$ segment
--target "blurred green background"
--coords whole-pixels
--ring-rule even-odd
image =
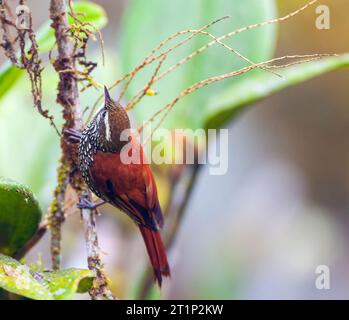
[[[229,172],[223,176],[210,176],[207,168],[202,171],[174,247],[170,254],[172,269],[171,281],[166,281],[162,293],[162,298],[244,298],[248,299],[291,298],[348,298],[349,278],[347,274],[349,255],[346,249],[349,244],[349,159],[348,144],[349,122],[348,71],[337,71],[288,89],[256,104],[238,117],[229,127],[229,162]],[[106,47],[106,65],[98,68],[95,74],[98,81],[108,84],[142,60],[153,46],[176,31],[188,28],[196,28],[224,15],[231,15],[232,19],[223,22],[211,30],[217,34],[269,18],[283,15],[303,5],[306,1],[285,0],[281,1],[245,1],[238,8],[228,1],[153,1],[100,0],[95,2],[106,8],[109,24],[102,30]],[[49,205],[56,179],[56,166],[59,155],[59,140],[53,129],[33,108],[27,77],[23,78],[0,102],[0,175],[27,184],[36,193],[44,213]],[[347,33],[349,24],[346,14],[349,10],[349,2],[344,0],[321,1],[331,8],[331,30],[318,30],[315,26],[315,7],[310,8],[298,16],[277,26],[254,31],[229,43],[251,59],[261,61],[272,55],[301,54],[320,52],[348,52]],[[120,298],[133,297],[134,289],[144,267],[148,262],[141,239],[127,218],[106,206],[98,220],[99,237],[107,272],[112,281],[112,289]],[[192,63],[189,67],[171,76],[155,87],[161,94],[153,98],[147,97],[144,104],[131,113],[135,123],[147,118],[155,109],[194,81],[247,64],[218,47]],[[202,111],[208,100],[219,99],[218,92],[234,84],[235,78],[197,93],[178,105],[166,124],[173,127],[184,126],[202,126]],[[65,267],[86,267],[85,250],[79,215],[73,213],[64,225],[63,258]],[[59,122],[60,111],[55,102],[55,84],[57,80],[51,66],[44,70],[44,104]],[[331,290],[317,290],[315,286],[316,266],[329,265],[331,272]],[[32,9],[37,28],[47,19],[48,1],[38,7],[35,0],[27,2]],[[47,235],[28,256],[28,261],[36,261],[40,251],[49,267],[49,239]],[[208,40],[200,36],[185,48],[175,53],[169,66]],[[91,89],[81,95],[82,106],[90,106],[99,93]],[[102,62],[97,41],[89,49],[90,59]],[[130,95],[150,73],[144,72],[136,81]],[[168,190],[161,181],[159,185],[161,199]],[[0,62],[5,62],[4,57],[0,54]]]

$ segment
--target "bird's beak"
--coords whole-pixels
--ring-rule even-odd
[[[112,102],[112,100],[110,96],[110,94],[107,87],[105,85],[104,87],[105,103],[106,106]]]

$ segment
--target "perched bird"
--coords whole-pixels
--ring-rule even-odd
[[[82,175],[90,189],[101,199],[111,204],[130,216],[140,229],[158,284],[161,286],[163,276],[169,276],[170,272],[165,249],[159,230],[163,225],[163,215],[159,204],[156,185],[153,174],[149,165],[143,161],[143,149],[138,140],[133,136],[124,142],[120,137],[122,132],[130,128],[130,122],[127,114],[123,107],[111,98],[107,88],[105,88],[105,104],[96,114],[80,137],[76,137],[79,141],[79,166]],[[139,151],[139,163],[123,163],[121,154],[127,144],[131,145],[127,152]],[[94,204],[82,198],[78,206],[82,208],[94,208],[101,204]]]

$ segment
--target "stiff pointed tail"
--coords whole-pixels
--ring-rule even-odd
[[[166,251],[159,231],[155,231],[149,228],[140,225],[139,227],[145,243],[147,250],[154,272],[154,274],[160,287],[162,282],[162,276],[170,276],[170,270],[167,259]]]

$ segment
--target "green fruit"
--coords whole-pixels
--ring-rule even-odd
[[[12,255],[22,248],[33,236],[37,230],[41,219],[42,213],[37,200],[31,191],[27,187],[8,179],[0,178],[0,253],[8,255]]]

